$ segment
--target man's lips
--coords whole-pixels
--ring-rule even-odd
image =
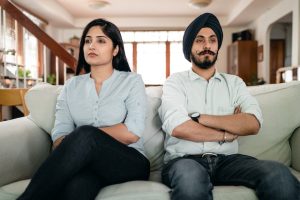
[[[213,55],[217,54],[209,50],[204,50],[206,51],[196,52],[198,56],[199,55]]]

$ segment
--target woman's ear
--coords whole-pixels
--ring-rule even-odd
[[[114,48],[113,55],[114,56],[116,56],[118,54],[119,50],[119,46],[118,45]]]

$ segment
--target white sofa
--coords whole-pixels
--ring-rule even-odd
[[[24,117],[0,123],[0,200],[12,200],[22,193],[27,185],[31,176],[43,161],[49,154],[51,145],[49,134],[53,126],[56,100],[57,96],[61,90],[61,86],[54,86],[46,84],[41,84],[30,89],[26,96],[26,100],[30,113],[29,117]],[[239,138],[239,152],[243,154],[254,156],[261,159],[275,160],[286,164],[297,177],[300,180],[300,97],[300,82],[294,82],[286,84],[268,85],[249,87],[250,92],[256,97],[262,109],[264,118],[264,123],[258,135]],[[147,116],[145,135],[145,146],[146,152],[151,162],[151,172],[150,181],[135,181],[109,186],[102,189],[95,200],[169,200],[169,188],[160,183],[160,173],[164,153],[163,146],[164,134],[161,129],[161,122],[157,113],[157,109],[160,104],[161,87],[148,87],[147,90],[149,104]],[[218,186],[213,189],[214,200],[257,200],[254,191],[245,187],[239,186]]]

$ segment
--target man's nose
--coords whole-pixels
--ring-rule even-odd
[[[209,41],[207,40],[205,40],[203,48],[206,50],[210,49],[211,45]]]

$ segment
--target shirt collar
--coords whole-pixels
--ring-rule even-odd
[[[113,68],[113,72],[111,76],[103,82],[103,84],[106,83],[107,85],[107,83],[112,81],[113,79],[114,81],[115,75],[116,77],[119,72],[118,70],[114,69]],[[90,81],[94,82],[94,80],[95,79],[91,78],[91,72],[90,72],[86,74],[86,76]]]
[[[191,81],[198,79],[205,80],[204,78],[200,76],[191,69],[188,71],[188,72],[190,80],[193,80]],[[211,78],[212,79],[218,79],[220,82],[222,79],[220,74],[217,70],[216,68],[215,73]]]

